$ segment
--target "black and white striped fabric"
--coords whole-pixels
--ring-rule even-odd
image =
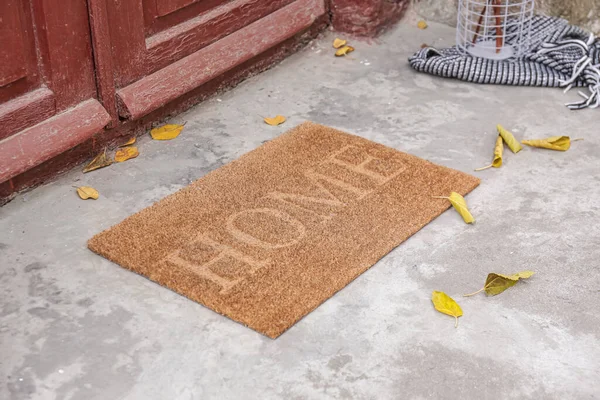
[[[595,108],[600,106],[600,41],[591,34],[578,27],[569,24],[563,19],[541,16],[537,16],[533,18],[531,30],[532,46],[526,54],[518,59],[501,61],[484,59],[462,54],[456,47],[438,50],[432,47],[424,48],[409,59],[410,64],[415,70],[435,75],[479,83],[531,86],[564,87],[568,90],[574,87],[588,88],[588,93],[578,92],[584,100],[566,105],[571,109]],[[507,37],[511,37],[507,32]]]

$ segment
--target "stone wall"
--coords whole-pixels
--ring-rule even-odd
[[[562,17],[568,20],[573,24],[578,25],[595,33],[600,35],[600,0],[537,0],[536,5],[538,12],[542,14]],[[456,25],[456,13],[458,0],[413,0],[412,8],[412,12],[427,20],[441,22],[450,25]]]

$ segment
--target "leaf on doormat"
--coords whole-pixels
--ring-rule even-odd
[[[462,309],[455,300],[443,292],[433,291],[431,300],[436,310],[447,315],[455,317],[455,328],[458,327],[458,318],[463,315]]]
[[[118,162],[123,162],[130,159],[135,158],[139,155],[139,152],[137,147],[127,147],[117,151],[115,155],[115,161]]]
[[[497,128],[498,132],[504,141],[511,150],[515,154],[522,150],[522,146],[521,145],[511,132],[507,130],[499,124],[498,123]]]
[[[428,25],[424,20],[420,20],[419,22],[418,20],[417,27],[420,29],[427,29]]]
[[[455,209],[462,217],[467,224],[475,223],[475,220],[469,211],[465,199],[460,194],[452,191],[449,197],[438,196],[434,196],[434,198],[445,199],[449,200]]]
[[[84,174],[85,173],[101,168],[111,165],[113,162],[113,160],[107,157],[106,150],[104,148],[103,152],[97,155],[83,170]]]
[[[99,192],[95,189],[91,187],[83,186],[76,188],[78,194],[80,198],[85,200],[88,199],[92,199],[96,200],[99,196]]]
[[[136,137],[134,136],[125,143],[119,146],[120,147],[124,147],[129,146],[135,143],[136,141]]]
[[[264,122],[268,124],[268,125],[275,126],[282,124],[286,121],[286,118],[284,116],[280,115],[276,115],[275,117],[271,118],[264,118]]]
[[[476,292],[464,295],[464,297],[472,296],[481,292],[485,291],[488,296],[494,296],[499,294],[511,287],[515,285],[520,279],[526,279],[531,277],[535,273],[532,271],[523,271],[515,274],[509,275],[505,275],[501,274],[493,273],[488,274],[484,287]]]
[[[340,48],[335,52],[335,56],[338,57],[344,56],[349,53],[353,52],[355,50],[353,47],[345,45],[346,46],[344,46]]]
[[[343,39],[336,38],[333,42],[333,47],[336,49],[338,49],[343,46],[347,44],[347,41]]]
[[[521,143],[534,147],[549,149],[559,151],[567,151],[570,147],[571,142],[570,137],[566,136],[555,136],[544,139],[524,140]]]
[[[175,138],[179,136],[183,129],[185,125],[173,124],[168,124],[152,129],[150,133],[152,138],[155,140],[170,140]]]
[[[503,153],[503,140],[502,136],[498,135],[494,150],[494,157],[493,162],[489,165],[481,168],[475,169],[475,171],[479,171],[487,169],[492,167],[496,168],[500,168],[502,165],[503,159],[502,161]]]

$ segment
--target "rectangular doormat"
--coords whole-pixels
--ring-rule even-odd
[[[455,191],[464,195],[480,184],[477,178],[429,162],[353,135],[312,123],[305,123],[212,172],[186,187],[92,238],[88,244],[91,250],[184,296],[272,338],[278,336],[377,262],[381,258],[448,208],[449,201],[431,198]]]

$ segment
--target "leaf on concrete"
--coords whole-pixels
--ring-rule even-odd
[[[268,125],[275,126],[282,124],[286,121],[286,118],[284,116],[280,115],[277,115],[273,118],[264,118],[264,122],[268,124]]]
[[[475,220],[469,211],[465,199],[460,194],[452,191],[449,197],[434,196],[434,198],[445,199],[449,200],[452,205],[455,209],[462,217],[466,223],[470,224],[475,222]]]
[[[136,158],[139,154],[137,147],[127,147],[117,151],[115,155],[115,161],[118,162],[123,162],[133,158]]]
[[[338,49],[343,46],[347,44],[347,41],[343,39],[336,38],[333,43],[333,47],[336,49]]]
[[[157,128],[152,129],[150,133],[152,138],[155,140],[170,140],[175,138],[179,136],[183,129],[185,125],[173,124],[168,124]]]
[[[497,128],[499,134],[507,145],[511,150],[515,154],[522,150],[522,146],[521,145],[511,132],[502,127],[499,123],[498,123]]]
[[[433,291],[432,294],[432,302],[436,310],[447,315],[455,317],[455,327],[458,327],[458,318],[463,315],[462,309],[455,300],[443,292]]]
[[[505,276],[509,279],[518,281],[520,279],[527,279],[534,275],[536,273],[535,272],[527,270],[526,271],[522,271],[508,276]],[[500,275],[503,276],[505,275]]]
[[[111,165],[113,163],[112,159],[108,158],[106,153],[106,149],[104,149],[104,151],[96,156],[83,170],[84,174],[85,173],[101,168]]]
[[[428,25],[424,20],[420,20],[419,22],[418,20],[417,27],[420,29],[427,29]]]
[[[523,271],[515,274],[509,275],[505,275],[501,274],[493,273],[488,274],[485,284],[483,288],[473,293],[464,295],[466,297],[472,296],[481,292],[485,291],[486,295],[490,296],[494,296],[499,294],[511,287],[515,285],[520,279],[525,279],[529,278],[534,275],[534,271]]]
[[[555,136],[544,139],[524,140],[523,139],[522,143],[529,146],[548,149],[559,151],[567,151],[570,147],[571,142],[570,137],[566,136]]]
[[[133,137],[130,139],[125,143],[119,146],[120,147],[124,147],[129,146],[135,143],[136,141],[136,137]]]
[[[347,45],[340,48],[335,52],[335,56],[338,57],[344,56],[354,51],[355,49],[352,47]]]
[[[487,278],[484,287],[484,289],[487,295],[492,296],[499,294],[516,284],[518,280],[512,279],[506,276],[500,274],[490,273]]]
[[[96,200],[99,196],[99,192],[95,189],[91,187],[83,186],[76,188],[78,194],[80,198],[85,200],[88,199],[92,199]]]
[[[496,168],[500,168],[502,165],[503,161],[502,156],[503,158],[503,140],[502,136],[498,135],[494,150],[494,157],[493,161],[490,165],[480,168],[479,168],[474,171],[479,171],[487,169],[492,167]]]

